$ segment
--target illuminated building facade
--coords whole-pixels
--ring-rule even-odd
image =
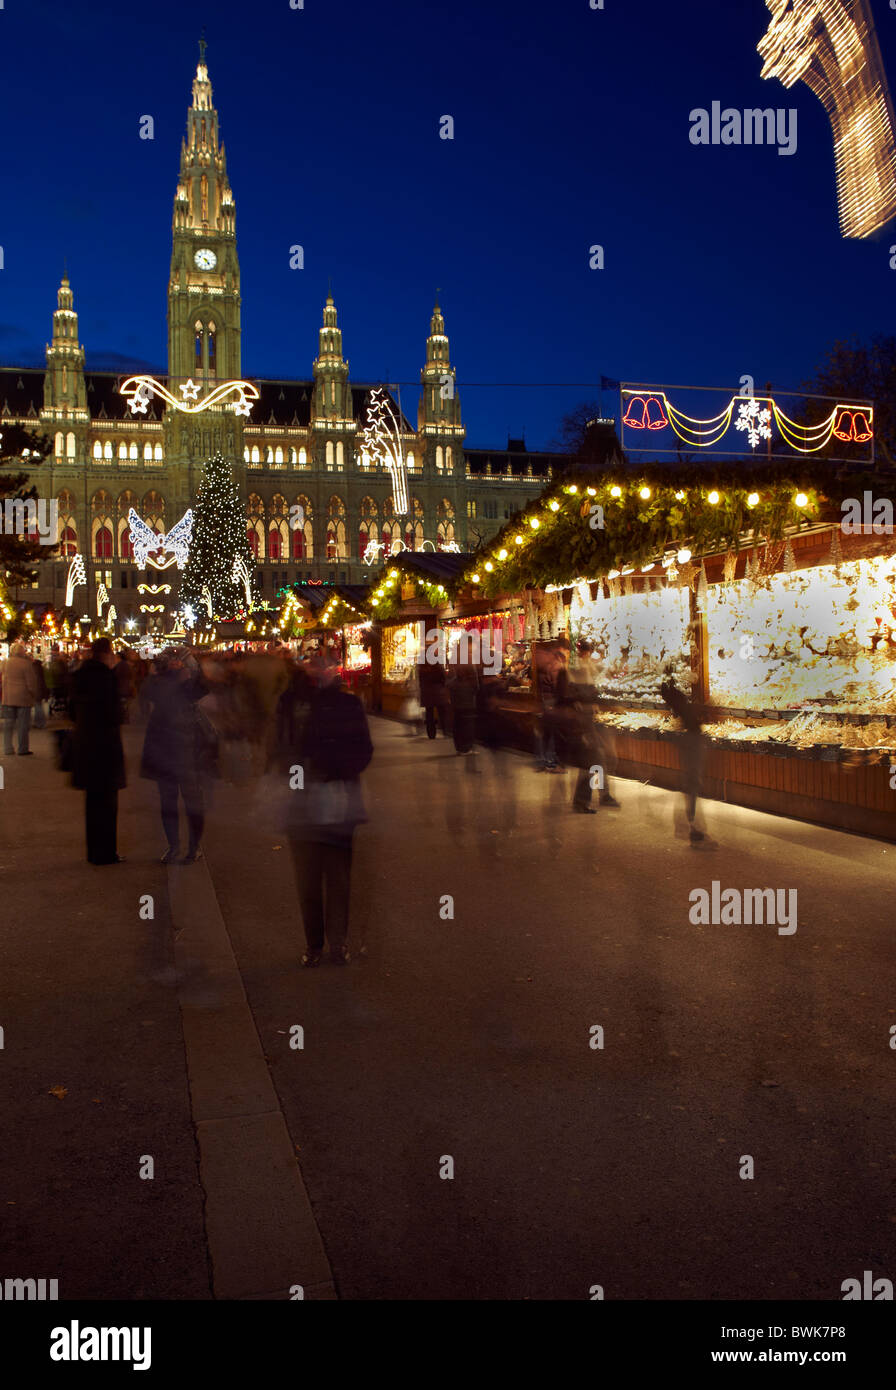
[[[412,549],[474,546],[541,491],[558,456],[527,452],[522,441],[509,441],[506,450],[468,450],[443,314],[437,302],[432,313],[415,428],[399,410],[394,392],[389,398],[398,424],[407,483],[407,508],[403,515],[387,460],[369,455],[362,441],[372,383],[351,383],[333,296],[327,297],[310,379],[249,379],[258,394],[247,417],[226,403],[189,415],[153,396],[135,411],[120,390],[124,377],[86,370],[71,284],[66,276],[59,287],[45,369],[0,367],[0,423],[17,421],[52,437],[55,448],[33,477],[40,495],[59,501],[61,550],[42,565],[38,583],[21,598],[63,606],[70,559],[80,553],[86,559],[87,583],[75,589],[75,607],[95,620],[101,584],[115,608],[120,626],[132,617],[141,625],[139,584],[159,581],[159,574],[138,568],[126,521],[131,507],[156,531],[167,532],[194,502],[206,460],[217,448],[231,461],[246,502],[247,533],[258,564],[261,594],[272,601],[280,587],[299,578],[362,583],[372,572],[363,559],[402,543]],[[242,378],[240,296],[235,207],[203,45],[193,84],[174,203],[168,301],[167,374],[162,383],[174,398],[189,403],[209,397],[217,384]],[[305,524],[290,528],[290,508],[300,505]]]

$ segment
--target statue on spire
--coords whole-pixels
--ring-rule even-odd
[[[200,56],[200,65],[204,67],[206,64],[205,56],[207,45],[205,38],[205,32],[203,28],[201,39],[199,40]]]

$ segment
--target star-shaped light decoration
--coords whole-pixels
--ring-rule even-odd
[[[238,415],[242,415],[249,416],[251,408],[251,404],[248,400],[244,391],[241,391],[240,398],[233,406],[234,412]]]
[[[138,387],[134,395],[128,402],[132,414],[141,413],[146,413],[149,401],[151,400],[153,393],[151,387],[145,382],[141,382]]]
[[[200,388],[190,378],[186,383],[181,385],[180,388],[185,400],[190,399],[195,400],[198,398]]]

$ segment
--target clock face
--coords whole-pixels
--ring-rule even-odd
[[[217,257],[214,251],[207,248],[197,249],[194,255],[194,262],[197,268],[207,270],[214,270],[217,264]]]

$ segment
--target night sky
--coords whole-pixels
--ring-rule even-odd
[[[278,0],[121,4],[119,0],[6,0],[0,15],[3,60],[0,112],[5,160],[0,211],[0,363],[40,366],[66,256],[89,368],[165,367],[167,283],[172,206],[201,28],[235,202],[242,285],[244,375],[308,378],[331,276],[352,379],[401,381],[404,411],[416,420],[417,388],[436,285],[442,301],[471,446],[502,446],[509,431],[542,448],[555,436],[563,412],[591,396],[599,374],[630,381],[733,387],[744,372],[783,389],[799,386],[837,338],[893,331],[895,223],[876,240],[846,241],[839,236],[831,132],[823,108],[807,87],[761,80],[757,44],[769,25],[764,0],[605,0],[605,11],[591,11],[587,0],[454,0],[448,5],[307,0],[304,11]],[[726,106],[797,108],[799,144],[792,158],[767,147],[694,147],[688,113],[715,100]],[[896,11],[876,0],[872,8],[891,84],[896,72]],[[589,270],[590,245],[604,246],[606,269]],[[304,245],[305,270],[289,269],[289,247]],[[139,118],[154,116],[155,140],[138,139]],[[439,139],[439,117],[454,116],[455,140]],[[604,396],[605,414],[618,414],[618,397]]]

